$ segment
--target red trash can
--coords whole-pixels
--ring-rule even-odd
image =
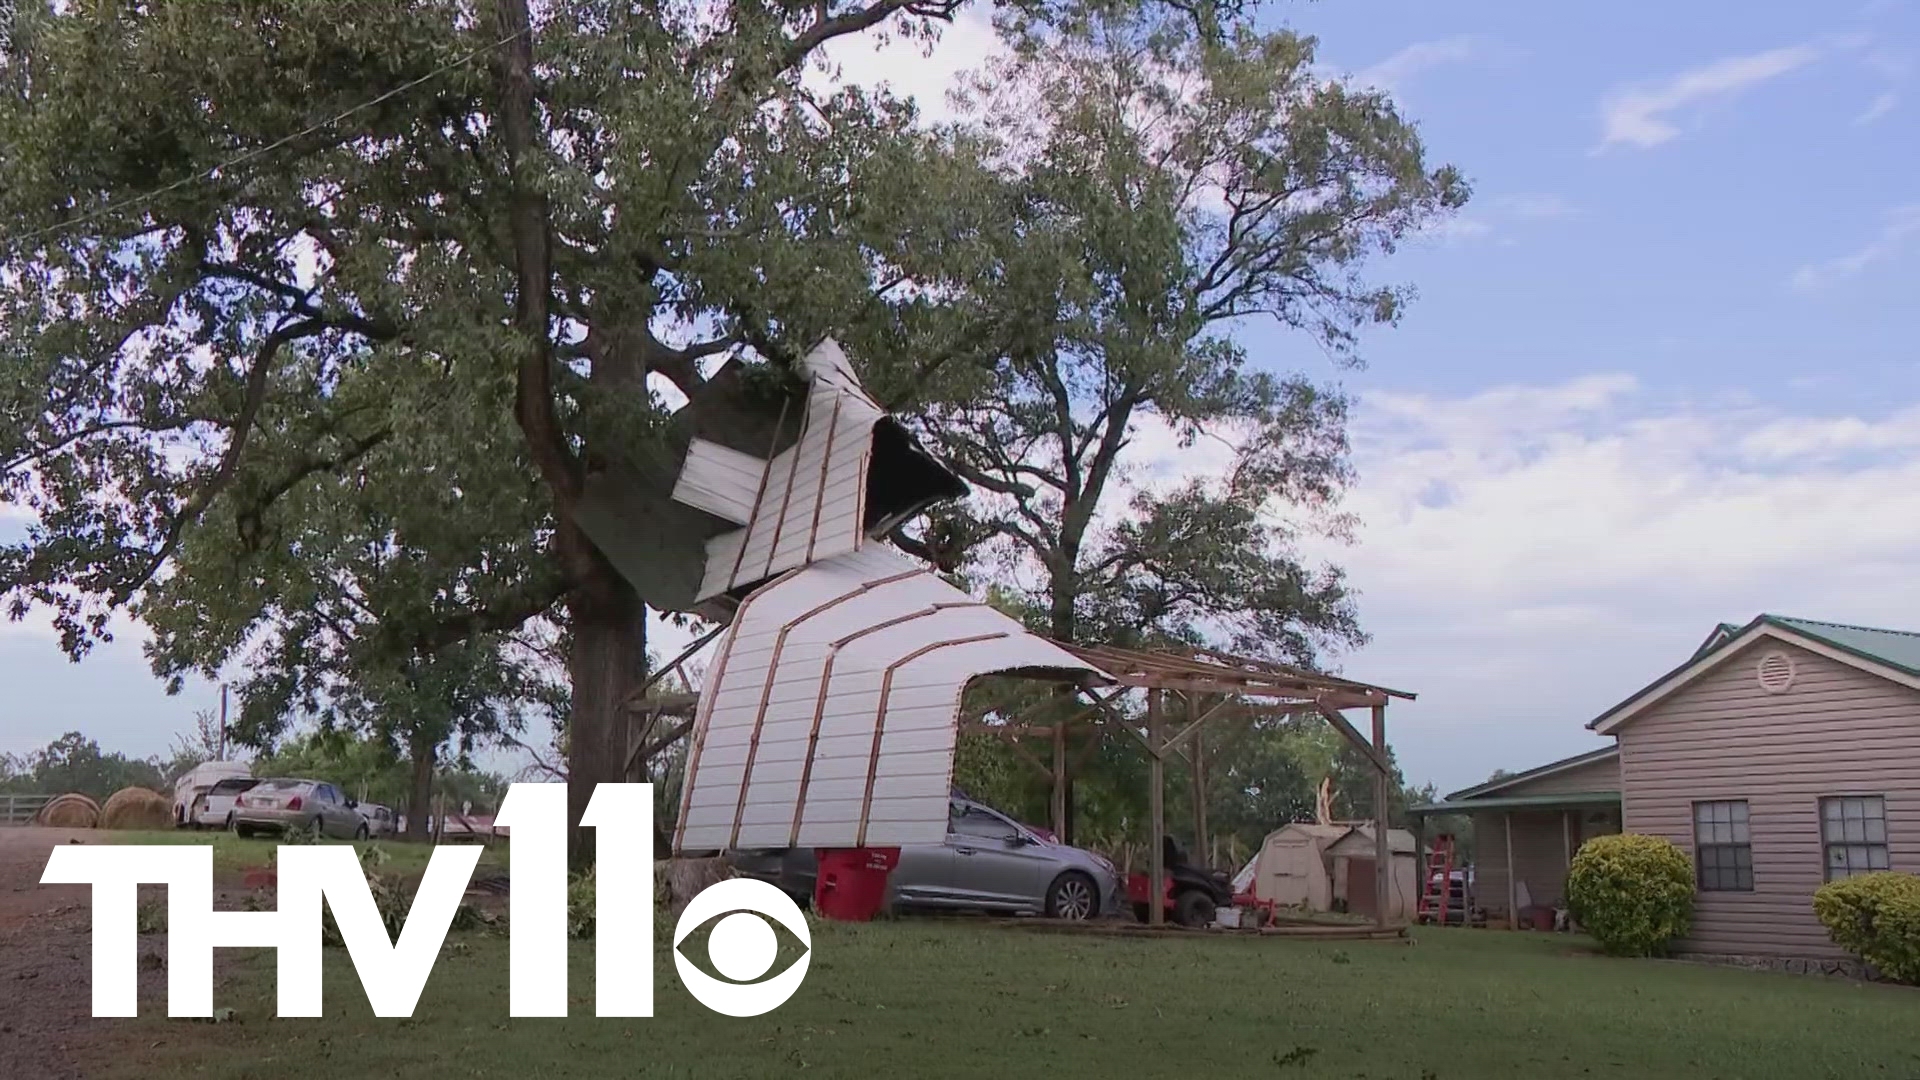
[[[885,903],[887,882],[891,871],[898,863],[899,847],[842,849],[816,849],[817,871],[814,901],[816,911],[823,917],[843,921],[869,921],[878,915]]]

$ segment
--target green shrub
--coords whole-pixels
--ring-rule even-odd
[[[1890,979],[1920,985],[1920,875],[1890,871],[1869,873],[1827,883],[1815,892],[1814,910],[1835,943],[1873,966]]]
[[[1621,834],[1594,838],[1583,845],[1573,860],[1567,884],[1568,902],[1573,916],[1609,955],[1645,956],[1662,954],[1671,941],[1684,935],[1690,927],[1694,895],[1693,867],[1685,853],[1667,839],[1643,835]]]
[[[589,939],[595,937],[596,895],[596,878],[592,867],[570,879],[567,893],[568,937],[578,939]]]

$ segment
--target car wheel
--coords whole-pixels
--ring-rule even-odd
[[[233,814],[229,813],[226,818],[224,826],[226,830],[237,832],[237,828]]]
[[[310,838],[316,841],[324,837],[324,821],[323,817],[317,815],[309,824],[306,830]]]
[[[1088,920],[1097,915],[1099,904],[1097,887],[1087,875],[1074,871],[1067,871],[1056,878],[1049,888],[1045,900],[1045,914],[1050,918],[1078,921]]]
[[[360,841],[365,841],[369,839],[370,835],[369,827],[363,823],[357,829],[355,833],[355,840]]]
[[[1175,919],[1179,925],[1191,928],[1200,928],[1210,925],[1215,920],[1216,906],[1212,898],[1197,890],[1190,890],[1178,896],[1175,905]]]

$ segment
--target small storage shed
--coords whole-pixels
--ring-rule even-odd
[[[1346,910],[1351,913],[1372,916],[1379,914],[1375,896],[1376,841],[1372,825],[1359,825],[1346,830],[1326,847],[1326,859],[1331,865],[1331,892],[1334,899],[1345,901]],[[1411,919],[1417,906],[1418,858],[1417,844],[1412,832],[1400,829],[1389,829],[1388,838],[1392,861],[1388,877],[1389,887],[1385,916],[1388,920]]]
[[[1351,831],[1347,826],[1309,823],[1290,823],[1268,834],[1249,868],[1250,889],[1256,897],[1286,906],[1297,906],[1316,911],[1329,911],[1334,895],[1327,856],[1327,847]]]

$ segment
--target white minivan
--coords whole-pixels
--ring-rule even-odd
[[[190,770],[175,782],[173,796],[173,819],[176,826],[184,827],[198,825],[200,814],[197,804],[222,780],[251,778],[251,766],[244,762],[222,761],[208,761]]]

